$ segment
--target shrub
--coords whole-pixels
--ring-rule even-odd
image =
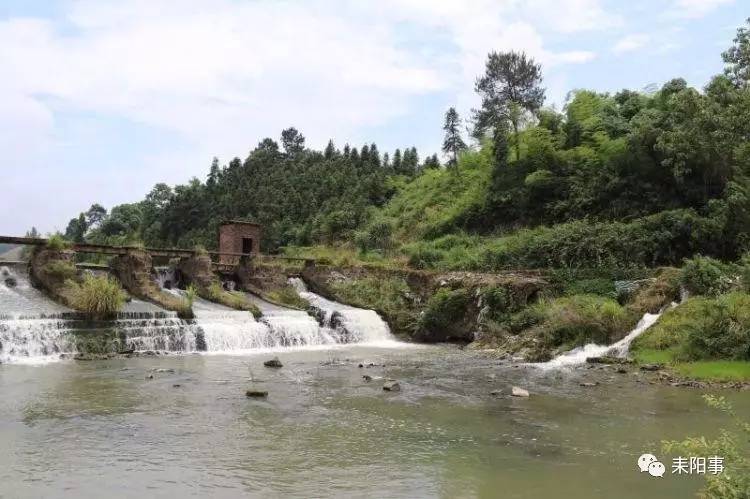
[[[208,251],[207,250],[204,246],[200,245],[195,245],[193,249],[194,252],[196,256],[203,256],[208,255]]]
[[[614,300],[594,295],[576,295],[563,297],[533,305],[531,309],[536,309],[536,317],[542,317],[540,326],[543,338],[546,344],[552,346],[566,346],[570,347],[581,346],[587,343],[610,344],[624,336],[635,322],[635,317]]]
[[[638,268],[675,264],[701,250],[708,254],[721,255],[724,250],[720,243],[723,229],[716,219],[699,216],[693,209],[667,211],[628,222],[596,222],[581,220],[551,226],[520,230],[500,237],[479,239],[474,237],[472,244],[463,245],[462,261],[455,260],[452,254],[441,248],[442,238],[408,245],[404,249],[409,258],[409,265],[415,268],[475,268],[487,271],[515,268]]]
[[[393,226],[389,221],[380,219],[370,223],[364,231],[357,232],[355,236],[355,241],[362,252],[366,252],[370,250],[377,249],[387,251],[391,249],[393,245],[392,237],[393,231]]]
[[[750,360],[750,295],[742,293],[732,293],[721,297],[715,301],[714,305],[705,311],[706,315],[699,321],[688,328],[686,342],[679,355],[688,360],[717,359]]]
[[[72,279],[76,276],[77,272],[75,265],[71,262],[60,260],[52,260],[44,265],[43,270],[45,273],[63,282],[67,280]]]
[[[631,298],[628,307],[640,313],[656,313],[670,303],[679,300],[681,271],[675,268],[666,267],[658,270],[654,278],[653,282],[639,288]]]
[[[469,303],[469,293],[464,289],[451,290],[447,289],[440,289],[428,300],[426,308],[420,318],[419,322],[419,326],[422,330],[435,333],[445,333],[449,336],[459,328],[467,311],[467,307]]]
[[[212,301],[216,302],[237,310],[243,310],[251,312],[256,319],[262,316],[261,310],[253,303],[248,300],[246,296],[239,292],[230,292],[223,289],[220,283],[214,282],[209,287],[207,291],[207,298]]]
[[[94,318],[102,319],[110,317],[120,311],[125,302],[126,296],[120,286],[119,282],[114,278],[109,276],[100,276],[86,275],[80,284],[69,280],[67,284],[72,289],[71,298],[71,305],[76,309],[91,314]]]
[[[308,301],[301,297],[295,289],[291,286],[286,286],[273,290],[268,293],[269,298],[281,304],[301,309],[307,309],[310,305]]]
[[[422,269],[435,268],[439,262],[443,259],[444,253],[438,250],[429,248],[419,247],[409,255],[408,266],[417,269]]]
[[[615,287],[615,283],[612,279],[600,278],[594,278],[590,279],[577,280],[570,283],[566,290],[566,294],[572,295],[581,294],[593,294],[610,298],[617,298],[618,293]]]
[[[742,288],[745,292],[750,292],[750,253],[746,253],[741,259],[739,263],[739,268],[740,280]]]
[[[196,297],[198,296],[198,292],[196,287],[192,284],[187,286],[185,294],[186,308],[192,308],[194,302]]]
[[[723,359],[750,360],[750,295],[743,293],[731,293],[714,298],[706,297],[694,297],[675,308],[666,311],[656,324],[633,342],[632,349],[637,350],[672,350],[676,360],[698,360]]]
[[[332,283],[331,287],[337,299],[348,304],[377,311],[385,315],[390,325],[400,334],[412,333],[416,325],[416,308],[408,285],[403,278],[393,277],[383,278],[367,277],[359,279],[350,279]]]
[[[59,234],[52,234],[47,240],[47,248],[52,250],[59,251],[69,249],[72,245],[72,243]]]
[[[691,294],[704,295],[716,295],[726,291],[731,287],[731,279],[727,266],[712,258],[697,256],[691,259],[685,260],[681,276],[681,282]]]

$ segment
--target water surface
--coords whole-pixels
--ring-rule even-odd
[[[303,349],[278,353],[285,367],[276,371],[262,366],[269,354],[235,356],[191,354],[88,362],[67,361],[38,366],[0,365],[0,484],[0,497],[409,497],[515,497],[520,498],[689,497],[701,486],[701,480],[667,475],[660,480],[637,472],[636,459],[643,452],[659,453],[659,440],[715,432],[722,419],[703,405],[698,391],[647,384],[640,374],[618,374],[611,370],[588,369],[555,371],[516,367],[450,347],[413,347],[379,348],[343,345],[326,349]],[[527,399],[493,396],[489,392],[514,385],[527,387],[532,395]],[[363,374],[400,380],[402,392],[383,392],[381,380],[363,381]],[[740,412],[750,410],[747,392],[729,394]],[[267,401],[247,399],[243,393],[251,387],[270,391]],[[580,381],[602,381],[595,388],[581,388]],[[152,369],[171,369],[175,372],[153,372],[154,379],[146,379]]]

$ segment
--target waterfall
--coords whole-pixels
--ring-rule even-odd
[[[0,276],[4,277],[0,284],[0,363],[44,363],[60,359],[61,354],[75,355],[82,346],[87,351],[95,350],[102,353],[128,350],[145,351],[151,350],[188,352],[196,350],[203,333],[193,322],[179,319],[174,312],[167,312],[151,304],[134,299],[125,306],[125,311],[117,315],[116,320],[96,321],[56,303],[31,286],[25,270],[0,267]],[[12,277],[12,285],[8,286],[7,279]]]
[[[256,320],[250,312],[236,310],[198,298],[193,302],[194,320],[182,320],[173,312],[166,311],[153,304],[134,299],[130,300],[114,320],[96,321],[56,303],[31,286],[25,271],[1,267],[0,275],[0,363],[45,363],[78,353],[114,353],[133,350],[138,351],[229,353],[242,353],[291,348],[323,348],[350,343],[390,346],[396,345],[386,324],[374,311],[355,308],[327,300],[306,290],[302,281],[292,280],[293,284],[312,305],[318,320],[306,312],[273,305],[248,294],[244,295],[261,308],[263,316]],[[158,271],[159,281],[165,285],[174,276],[165,271]],[[184,297],[184,291],[172,288],[163,291]]]
[[[161,288],[167,290],[177,287],[177,276],[174,268],[168,267],[154,267],[154,278]]]
[[[352,307],[328,300],[308,290],[304,282],[298,278],[290,278],[289,282],[296,289],[300,296],[307,300],[315,311],[321,326],[337,331],[339,335],[346,337],[349,342],[381,343],[395,341],[388,326],[375,311]]]
[[[594,357],[608,356],[625,357],[632,341],[643,333],[655,323],[663,313],[663,310],[655,314],[645,313],[634,329],[623,338],[617,342],[611,345],[588,344],[571,350],[560,355],[546,363],[540,364],[541,367],[550,368],[568,367],[585,363],[587,358]]]
[[[249,295],[245,295],[248,300],[256,301],[264,314],[257,321],[250,312],[235,310],[197,297],[193,303],[195,322],[204,333],[205,349],[208,353],[245,353],[249,351],[271,350],[350,343],[351,338],[340,331],[321,326],[306,312],[278,307],[253,298]],[[173,294],[184,295],[184,290],[169,290]]]

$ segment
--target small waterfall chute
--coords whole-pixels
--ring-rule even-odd
[[[309,302],[322,326],[337,331],[341,335],[347,338],[347,342],[366,343],[386,343],[395,341],[387,324],[375,311],[353,307],[329,300],[309,291],[303,281],[299,278],[290,278],[289,282],[301,296]]]
[[[564,353],[545,363],[537,364],[541,367],[548,368],[554,368],[569,367],[577,365],[584,364],[588,358],[594,357],[611,356],[624,358],[627,355],[629,347],[633,340],[642,334],[652,326],[659,318],[664,311],[661,311],[655,314],[649,313],[645,313],[633,330],[629,332],[626,336],[614,344],[610,345],[587,344]]]

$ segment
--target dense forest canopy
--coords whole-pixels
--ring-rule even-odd
[[[266,137],[243,159],[235,158],[223,166],[215,158],[204,182],[196,178],[181,186],[156,185],[142,202],[115,206],[109,213],[97,204],[71,221],[65,234],[70,239],[115,243],[142,242],[150,246],[215,247],[217,223],[226,219],[249,219],[265,225],[264,251],[295,245],[356,243],[363,252],[405,253],[417,267],[447,265],[439,242],[452,235],[450,247],[502,246],[516,257],[483,254],[454,262],[455,266],[495,268],[507,265],[567,265],[577,255],[594,263],[624,264],[632,253],[634,264],[651,265],[674,263],[697,252],[733,260],[750,247],[750,30],[740,27],[732,47],[722,54],[727,69],[699,90],[688,86],[684,79],[675,78],[653,92],[624,90],[611,94],[582,89],[572,91],[562,112],[543,106],[542,68],[524,53],[489,53],[485,73],[478,78],[475,87],[483,103],[472,115],[474,146],[469,148],[461,135],[464,122],[453,107],[446,112],[444,150],[448,164],[441,166],[436,154],[421,162],[415,147],[382,155],[375,144],[339,149],[331,141],[322,152],[306,148],[304,136],[293,127],[282,131],[280,143]],[[644,249],[627,246],[650,240]]]

